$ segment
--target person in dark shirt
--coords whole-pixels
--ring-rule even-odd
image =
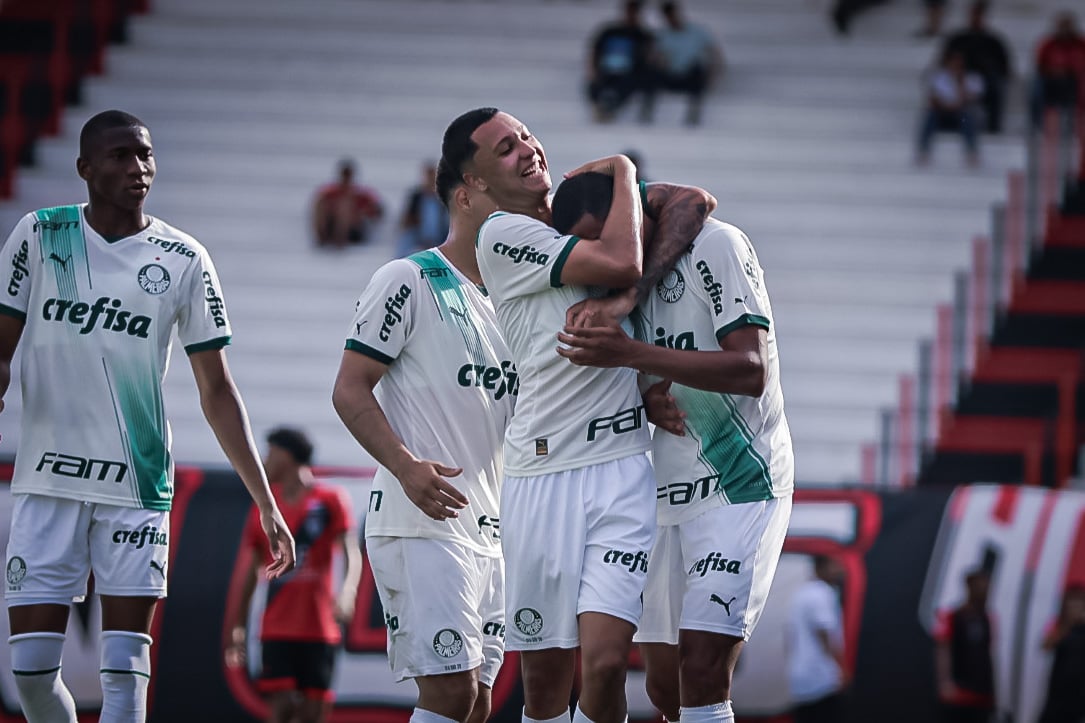
[[[1050,674],[1046,701],[1038,723],[1079,723],[1085,719],[1085,586],[1077,585],[1068,588],[1064,595],[1058,620],[1045,637],[1043,643],[1044,649],[1053,651],[1054,657]]]
[[[944,53],[958,51],[964,56],[967,69],[983,77],[984,88],[981,100],[985,117],[986,131],[996,134],[1001,133],[1007,85],[1012,73],[1011,56],[1003,39],[987,27],[986,18],[989,5],[988,0],[975,0],[970,7],[968,26],[954,33],[948,37],[944,46]]]
[[[1085,38],[1078,29],[1075,14],[1065,10],[1055,16],[1053,33],[1042,39],[1036,54],[1036,77],[1032,93],[1031,104],[1033,126],[1038,128],[1046,109],[1058,109],[1069,119],[1077,109],[1085,106]]]
[[[940,617],[935,634],[935,664],[940,702],[945,723],[988,723],[995,708],[994,668],[992,656],[993,624],[986,607],[991,575],[983,569],[970,572],[965,578],[967,593],[966,601],[958,608]]]
[[[652,82],[649,64],[653,43],[653,35],[640,24],[641,1],[637,0],[626,0],[624,7],[624,17],[622,21],[604,26],[595,36],[591,45],[588,73],[588,94],[592,103],[596,120],[607,123],[634,93],[648,91]]]

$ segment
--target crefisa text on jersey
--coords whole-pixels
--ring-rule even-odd
[[[88,334],[100,325],[102,329],[117,332],[124,332],[131,336],[146,339],[152,322],[150,317],[133,313],[122,308],[123,304],[121,300],[108,297],[99,297],[92,305],[65,299],[50,298],[45,301],[42,308],[42,317],[48,321],[66,322],[80,327],[79,334]]]
[[[226,321],[224,313],[224,305],[222,300],[214,286],[213,279],[209,272],[204,271],[202,275],[205,287],[205,299],[208,303],[208,307],[213,318],[216,327],[220,328],[226,326]]]
[[[27,240],[23,240],[17,253],[13,256],[12,263],[12,271],[8,288],[8,294],[13,297],[17,295],[21,287],[21,281],[29,275],[28,261],[29,259],[29,248]]]

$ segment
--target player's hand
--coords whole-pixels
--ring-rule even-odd
[[[615,175],[617,168],[621,166],[625,166],[627,170],[635,175],[635,168],[631,160],[626,156],[622,154],[617,154],[588,162],[564,174],[564,178],[569,178],[573,176],[589,172],[596,172],[611,176]]]
[[[340,593],[335,602],[334,614],[336,621],[342,624],[346,624],[350,622],[354,616],[356,596],[356,590],[343,589]]]
[[[397,475],[406,495],[420,510],[433,519],[439,521],[458,517],[458,510],[467,507],[469,501],[460,490],[450,483],[444,478],[457,476],[463,473],[462,468],[453,468],[433,461],[421,460],[413,463]]]
[[[566,346],[557,346],[557,353],[578,366],[617,367],[624,366],[624,361],[628,359],[633,342],[620,327],[609,326],[576,328],[566,327],[564,332],[557,334],[557,340]]]
[[[260,514],[261,525],[269,541],[273,562],[264,570],[268,580],[277,578],[293,569],[296,561],[294,540],[278,508],[274,507],[268,512]]]
[[[569,308],[566,313],[566,326],[573,328],[607,326],[619,326],[622,320],[631,312],[635,305],[635,291],[630,290],[602,298],[591,298],[580,301]]]
[[[246,629],[241,626],[236,626],[230,632],[230,638],[225,649],[224,656],[225,665],[230,668],[237,667],[243,667],[246,662]]]
[[[677,436],[685,436],[685,422],[686,414],[679,409],[674,398],[669,392],[671,381],[666,379],[649,386],[642,395],[647,419],[658,428]]]

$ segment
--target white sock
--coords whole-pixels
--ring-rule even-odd
[[[569,723],[570,719],[568,713],[564,713],[556,717],[549,719],[535,719],[531,718],[526,715],[526,707],[525,711],[522,715],[522,723]]]
[[[575,709],[572,720],[573,720],[573,723],[595,723],[585,715],[578,704]]]
[[[446,717],[431,711],[415,707],[409,720],[412,723],[459,723],[458,721]]]
[[[29,723],[76,723],[76,710],[73,698],[60,677],[62,651],[65,635],[60,633],[36,632],[12,636],[8,639],[15,682],[23,712]]]
[[[679,723],[733,723],[734,717],[730,700],[720,703],[696,707],[681,707]]]
[[[103,692],[103,698],[100,723],[143,723],[146,718],[146,699],[151,670],[150,665],[150,649],[153,639],[145,634],[123,631],[102,631],[102,642],[100,676]]]

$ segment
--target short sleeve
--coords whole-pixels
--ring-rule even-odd
[[[520,214],[496,214],[487,219],[480,230],[476,252],[487,291],[497,299],[509,299],[533,294],[562,286],[561,277],[564,266],[579,237],[561,234],[541,221]]]
[[[344,348],[363,354],[389,366],[399,356],[411,334],[418,301],[419,267],[406,260],[397,260],[384,265],[375,273],[355,304],[355,313]]]
[[[932,637],[937,642],[943,643],[951,640],[953,631],[953,611],[945,609],[936,612]]]
[[[3,290],[0,294],[0,313],[25,321],[31,292],[31,269],[39,265],[31,263],[31,256],[37,246],[33,230],[34,214],[27,214],[16,226],[0,251],[0,268],[5,282]]]
[[[699,281],[696,287],[711,313],[717,341],[738,328],[747,325],[761,326],[767,329],[771,327],[771,313],[761,267],[751,243],[744,233],[735,227],[725,224],[698,241],[693,250],[693,262]]]
[[[827,587],[818,590],[818,595],[811,597],[811,604],[809,610],[809,618],[812,629],[832,633],[840,628],[839,609],[833,590]]]
[[[250,507],[247,516],[242,538],[242,546],[261,554],[265,545],[265,536],[262,528],[259,522],[259,516],[255,505]]]
[[[330,528],[333,535],[343,534],[352,529],[352,512],[349,498],[343,488],[329,488],[329,509],[331,513]]]
[[[178,326],[178,336],[188,354],[215,349],[221,349],[230,343],[232,333],[216,270],[206,250],[200,248],[194,260],[194,267],[190,270]]]

